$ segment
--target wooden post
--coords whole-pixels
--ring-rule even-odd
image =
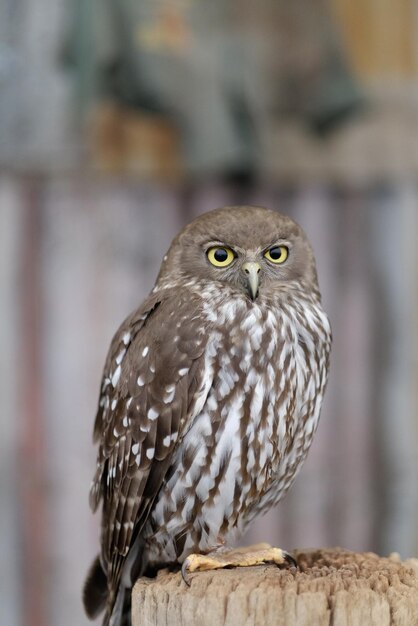
[[[135,585],[132,595],[132,626],[410,626],[418,624],[418,558],[402,562],[396,553],[385,559],[371,553],[354,553],[339,549],[323,549],[314,551],[299,551],[294,553],[301,569],[279,569],[273,565],[195,573],[191,575],[191,588],[186,587],[179,574],[162,570],[155,579],[141,578]]]

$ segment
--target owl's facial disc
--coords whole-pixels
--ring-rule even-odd
[[[239,294],[255,304],[261,304],[291,290],[318,290],[315,263],[311,247],[303,231],[295,222],[279,213],[258,207],[226,207],[201,215],[189,224],[176,236],[162,265],[157,281],[158,287],[188,284],[189,280],[198,281],[198,288],[203,289],[205,284],[212,283],[220,290],[225,284],[225,298],[232,293]]]

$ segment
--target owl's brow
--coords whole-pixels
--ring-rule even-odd
[[[278,246],[282,245],[286,246],[291,249],[292,245],[292,244],[288,239],[284,238],[279,238],[275,237],[267,246],[264,246],[261,250],[266,251],[274,246]]]
[[[228,242],[227,240],[213,239],[209,240],[211,241],[207,241],[203,244],[203,248],[205,251],[214,246],[226,247],[230,248],[234,252],[246,253],[249,250],[237,245]],[[269,244],[261,246],[256,249],[252,250],[252,252],[264,252],[275,246],[286,245],[289,249],[292,247],[292,243],[288,239],[275,237],[271,239]]]
[[[214,239],[209,241],[208,241],[203,244],[204,249],[206,250],[210,247],[214,246],[227,247],[232,249],[233,250],[243,250],[240,247],[233,244],[229,243],[226,241],[222,241],[218,239]]]

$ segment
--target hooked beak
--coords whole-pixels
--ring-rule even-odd
[[[247,286],[250,297],[254,301],[257,297],[259,286],[259,273],[262,267],[256,262],[247,262],[243,264],[242,269],[246,275]]]

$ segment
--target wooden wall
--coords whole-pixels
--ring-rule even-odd
[[[87,494],[94,467],[94,453],[91,436],[102,366],[112,333],[127,313],[141,300],[153,284],[160,260],[175,232],[194,215],[216,206],[242,201],[242,191],[216,183],[185,189],[69,177],[28,179],[5,176],[0,177],[0,300],[2,304],[0,368],[0,394],[3,399],[0,426],[0,530],[1,570],[0,623],[21,626],[87,625],[80,602],[80,590],[87,566],[98,547],[97,521],[88,510]],[[250,189],[244,194],[248,202],[278,207],[295,217],[308,232],[316,252],[325,307],[330,314],[335,338],[330,381],[320,426],[310,454],[293,490],[277,509],[256,523],[246,540],[269,540],[285,547],[339,545],[356,550],[398,551],[409,557],[418,550],[417,456],[418,374],[417,350],[418,284],[416,183],[353,192],[311,185],[296,188],[267,186]]]

